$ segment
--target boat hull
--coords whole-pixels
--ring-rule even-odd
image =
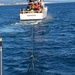
[[[40,20],[44,19],[47,15],[47,7],[45,7],[44,10],[44,12],[40,13],[23,13],[25,14],[21,13],[20,14],[20,20],[23,20],[21,21],[26,20]]]

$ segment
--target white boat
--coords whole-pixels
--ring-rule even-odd
[[[28,4],[26,9],[20,9],[20,19],[21,21],[25,21],[28,20],[26,21],[35,20],[41,20],[45,18],[46,18],[47,14],[47,5],[46,7],[43,0],[28,0]],[[38,7],[39,7],[40,8],[38,9],[37,9]],[[37,5],[37,4],[40,5],[38,6]],[[37,7],[37,8],[36,8],[36,5]]]

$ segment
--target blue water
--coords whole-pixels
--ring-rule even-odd
[[[75,75],[75,3],[62,3],[58,4],[47,4],[48,8],[48,13],[47,18],[40,22],[34,22],[30,23],[24,22],[20,22],[19,17],[19,12],[20,8],[24,8],[27,6],[1,6],[0,9],[0,36],[2,36],[3,40],[2,47],[3,47],[2,51],[3,49],[2,61],[3,59],[2,69],[3,74],[1,75]],[[35,67],[33,73],[31,72],[33,71],[29,71],[29,69],[31,62],[30,57],[32,49],[34,49],[34,65]],[[33,28],[33,33],[34,39],[32,39],[32,26]]]

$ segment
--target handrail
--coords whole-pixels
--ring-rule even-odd
[[[21,14],[28,13],[40,13],[44,12],[44,9],[41,10],[43,11],[33,10],[27,10],[21,9],[20,12]]]

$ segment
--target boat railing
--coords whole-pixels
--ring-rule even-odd
[[[40,11],[34,10],[30,10],[20,9],[20,13],[22,14],[29,13],[43,13],[44,11],[44,9],[43,9]]]

